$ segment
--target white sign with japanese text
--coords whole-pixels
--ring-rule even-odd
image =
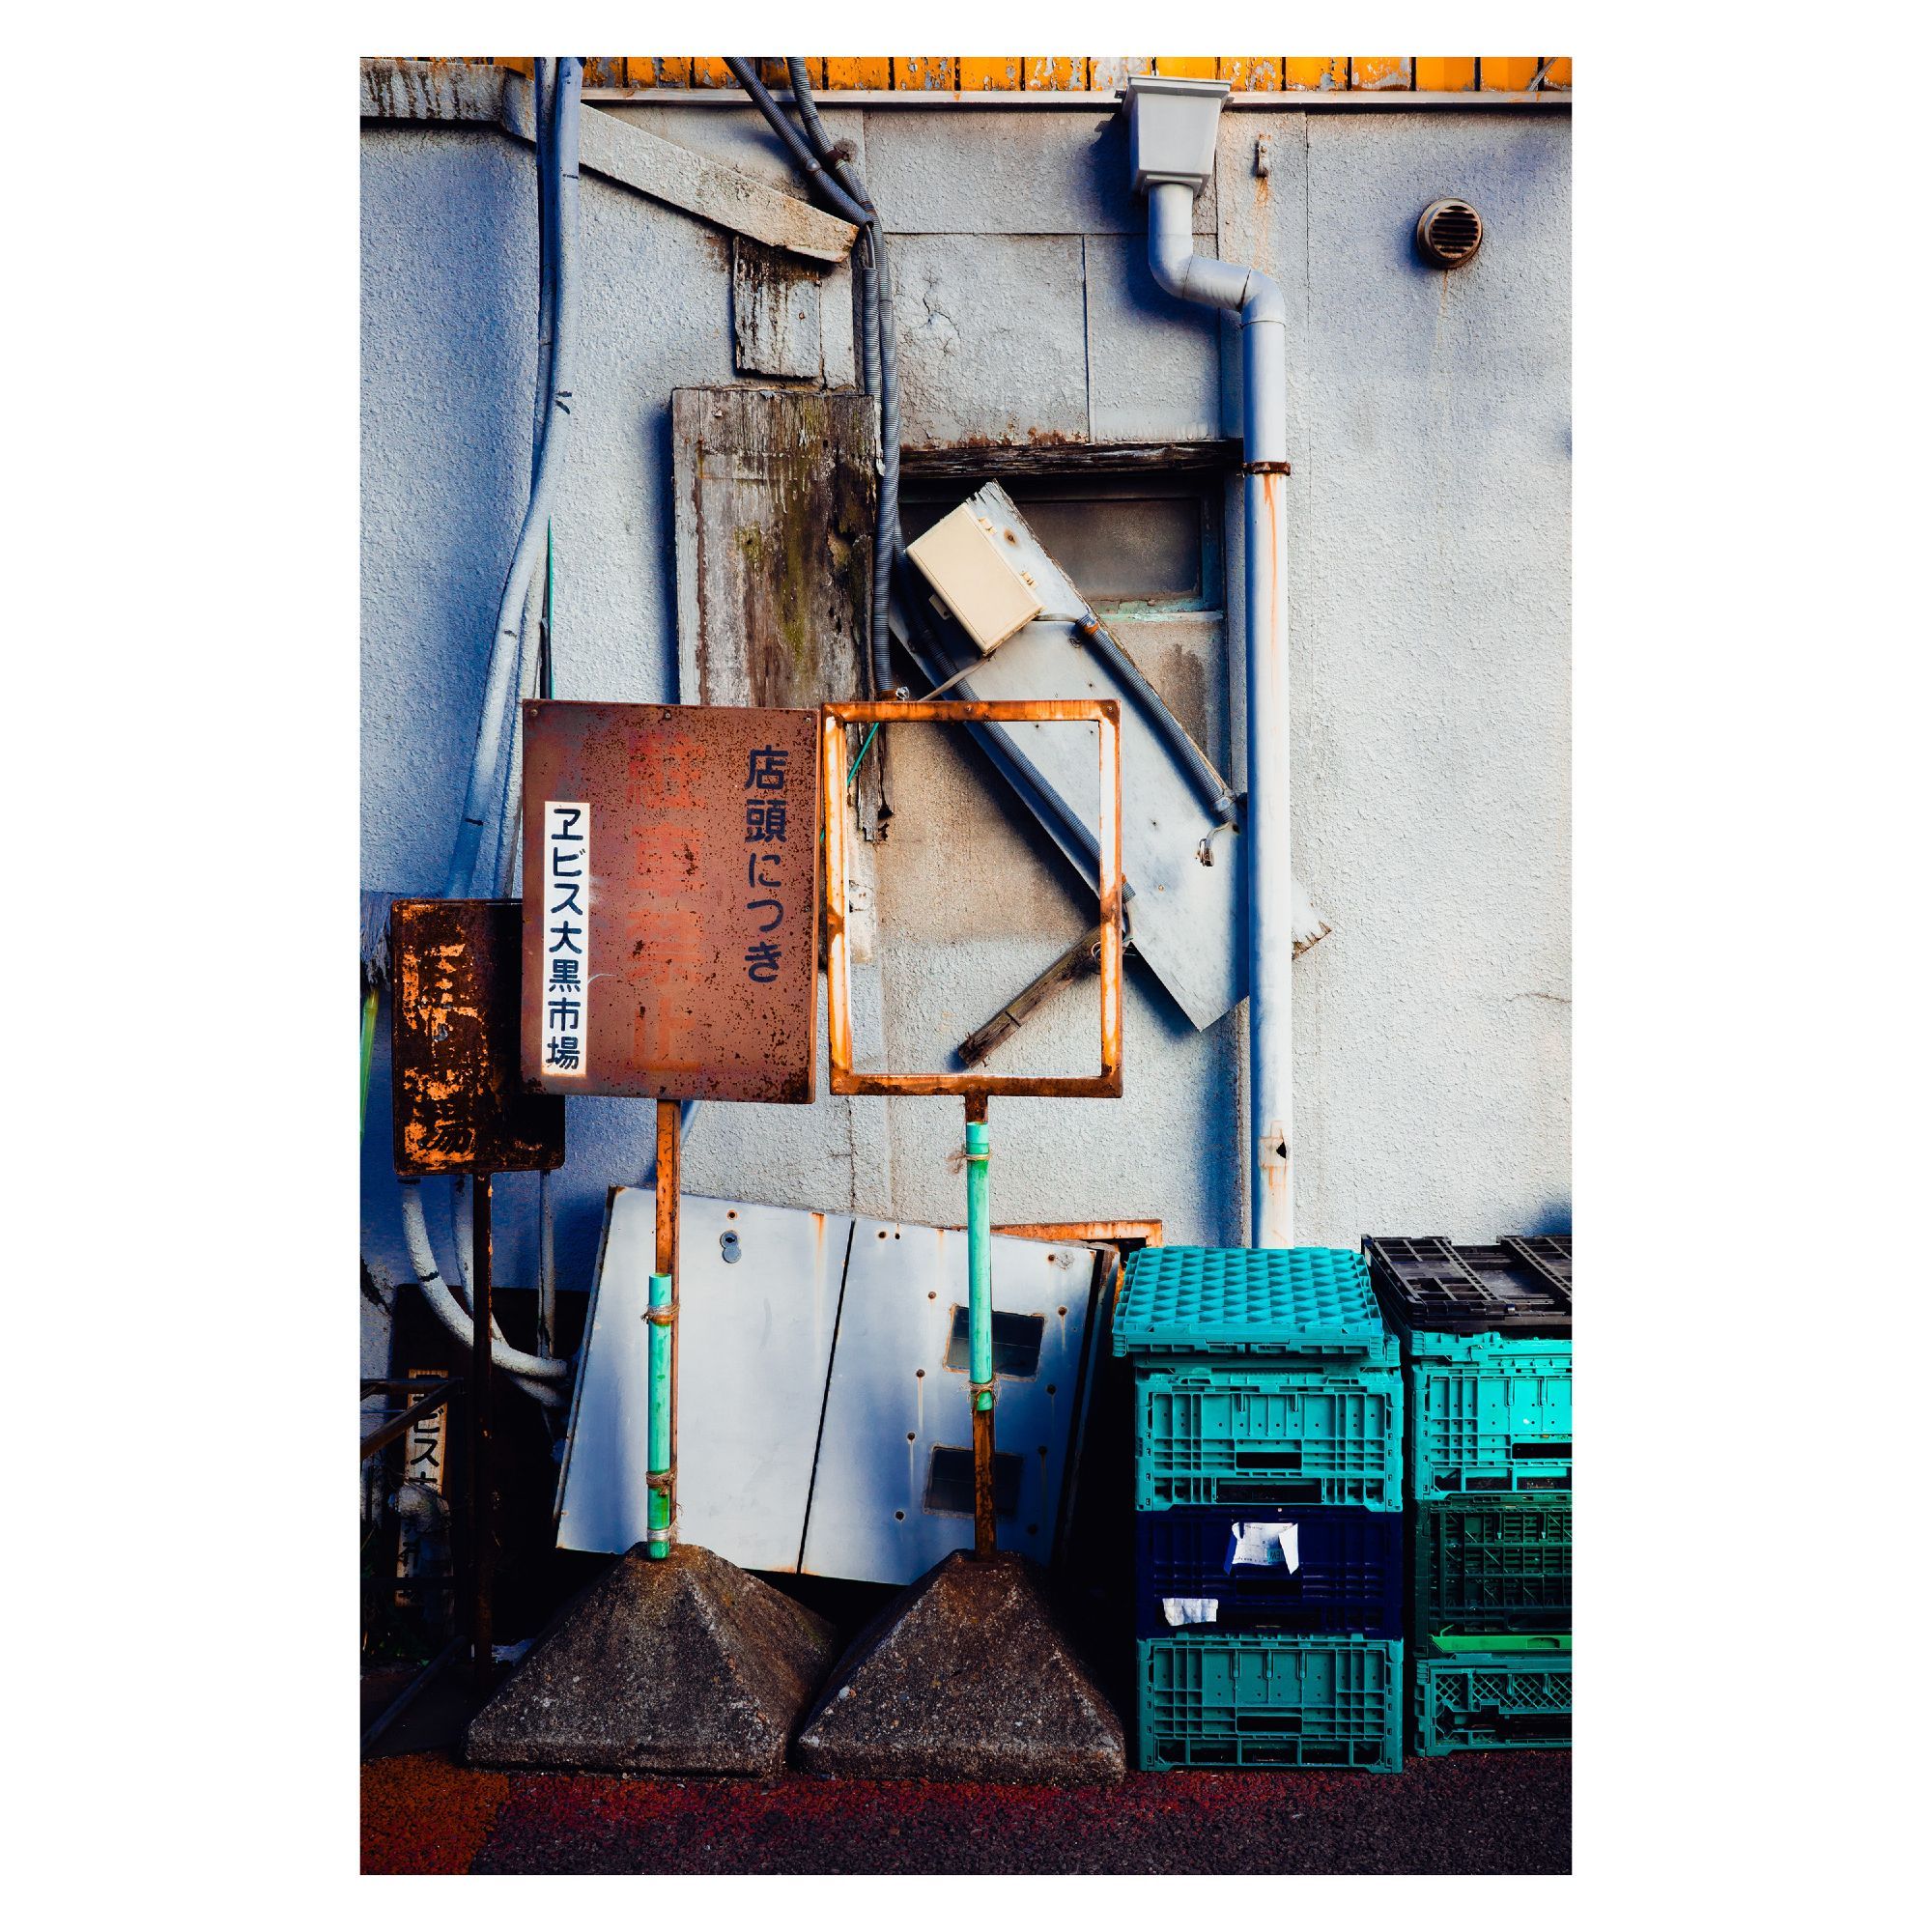
[[[589,868],[589,808],[588,803],[546,801],[544,810],[543,872],[541,887],[544,907],[543,1065],[546,1074],[582,1076],[587,1070],[587,1031],[584,1001],[588,952]]]

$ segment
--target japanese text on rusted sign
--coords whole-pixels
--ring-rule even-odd
[[[390,910],[393,1160],[397,1173],[405,1178],[556,1169],[566,1157],[562,1102],[526,1092],[521,1073],[519,1034],[524,983],[520,906],[513,900],[398,900]]]
[[[814,1092],[818,783],[812,713],[796,710],[535,702],[525,704],[525,1077],[548,1091],[664,1098],[700,1097],[806,1102]]]

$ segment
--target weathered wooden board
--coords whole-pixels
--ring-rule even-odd
[[[672,409],[680,697],[686,703],[793,707],[870,694],[867,674],[869,586],[878,470],[877,412],[873,400],[863,393],[744,387],[676,389]]]
[[[580,120],[580,167],[731,231],[810,259],[834,264],[846,258],[858,232],[855,227],[823,213],[807,202],[687,148],[591,107],[584,107]],[[503,85],[501,126],[521,141],[534,142],[531,84],[514,74]]]
[[[821,380],[824,361],[821,317],[821,287],[818,274],[783,253],[742,236],[734,237],[732,300],[735,368],[741,375]]]
[[[674,524],[680,700],[686,703],[791,707],[868,695],[870,586],[879,466],[876,403],[864,393],[734,386],[677,389],[672,394]],[[864,761],[859,781],[859,823],[867,840],[880,836],[887,809],[882,741]]]

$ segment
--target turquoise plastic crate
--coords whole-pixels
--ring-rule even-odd
[[[1402,1767],[1403,1645],[1397,1640],[1309,1637],[1222,1637],[1193,1633],[1138,1642],[1137,1766],[1142,1770],[1336,1767],[1396,1772]]]
[[[1414,1496],[1418,1501],[1483,1492],[1567,1492],[1572,1488],[1572,1435],[1571,1344],[1489,1335],[1458,1336],[1420,1332],[1409,1339],[1406,1369],[1407,1448]]]
[[[1188,1503],[1231,1505],[1318,1503],[1393,1511],[1402,1508],[1402,1377],[1397,1370],[1366,1369],[1350,1373],[1190,1364],[1136,1367],[1136,1509],[1152,1511]]]
[[[1267,1249],[1176,1247],[1146,1247],[1129,1258],[1113,1325],[1113,1352],[1137,1359],[1249,1356],[1280,1361],[1394,1367],[1400,1359],[1399,1345],[1378,1310],[1364,1257],[1352,1250],[1317,1247]]]
[[[1466,1749],[1570,1747],[1573,1711],[1571,1652],[1482,1653],[1418,1657],[1415,1662],[1413,1748],[1420,1754],[1436,1755]]]

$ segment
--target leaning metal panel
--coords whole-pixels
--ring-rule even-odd
[[[966,1233],[861,1218],[855,1227],[806,1537],[804,1568],[810,1573],[906,1584],[974,1538],[970,1470],[972,1432],[967,1357],[953,1340],[969,1299]],[[1012,1492],[1012,1506],[998,1515],[998,1545],[1045,1563],[1052,1558],[1068,1459],[1074,1449],[1094,1291],[1101,1256],[1082,1245],[994,1236],[992,1246],[998,1424],[995,1493]],[[1016,1318],[1012,1349],[1001,1349],[1003,1318]],[[946,1483],[949,1465],[966,1478],[963,1488]]]
[[[972,1537],[968,1377],[960,1322],[968,1300],[964,1232],[689,1196],[680,1201],[677,1534],[750,1569],[815,1574],[903,1585]],[[1012,1342],[996,1351],[1001,1455],[1017,1494],[1000,1521],[999,1544],[1048,1561],[1063,1516],[1063,1494],[1091,1372],[1090,1322],[1101,1254],[1077,1242],[994,1237],[995,1317],[1016,1318]],[[654,1195],[636,1187],[611,1193],[559,1489],[558,1547],[619,1553],[643,1537],[647,1523],[645,1412],[647,1288],[654,1256]],[[950,1450],[966,1489],[948,1492],[946,1457],[934,1489],[934,1450]]]
[[[681,1197],[678,1262],[677,1534],[751,1570],[792,1571],[798,1569],[821,1410],[852,1224],[848,1216],[687,1196]],[[655,1202],[650,1188],[612,1190],[579,1376],[557,1520],[558,1548],[618,1553],[643,1538],[647,1525],[647,1325],[644,1320],[655,1251]]]
[[[832,1092],[841,1094],[1007,1094],[1071,1097],[1119,1097],[1122,1091],[1122,936],[1121,876],[1120,706],[1111,699],[1053,699],[993,704],[924,700],[830,703],[820,706],[821,787],[834,808],[846,796],[845,725],[899,723],[1034,726],[1093,723],[1098,749],[1097,831],[1099,921],[1100,1071],[1091,1076],[1001,1075],[980,1072],[894,1073],[860,1072],[852,1065],[849,945],[845,926],[849,829],[843,810],[828,809],[825,825],[825,867],[829,1062]],[[1041,729],[1039,738],[1085,736]]]
[[[1133,947],[1198,1028],[1207,1028],[1246,995],[1244,833],[1223,829],[1163,736],[1104,656],[1085,643],[1073,617],[1087,606],[1083,595],[1036,537],[1007,493],[994,482],[966,499],[976,514],[994,522],[1009,545],[1009,561],[1030,577],[1046,611],[984,658],[940,659],[909,633],[900,639],[935,684],[967,669],[952,695],[981,700],[1036,699],[1048,694],[1113,698],[1119,700],[1124,791],[1122,864]],[[1094,828],[1086,762],[1065,732],[1017,733],[994,724],[976,727],[976,735],[1074,867],[1092,883],[1096,875],[1090,846]],[[1296,931],[1320,929],[1322,921],[1297,882],[1293,901]]]

